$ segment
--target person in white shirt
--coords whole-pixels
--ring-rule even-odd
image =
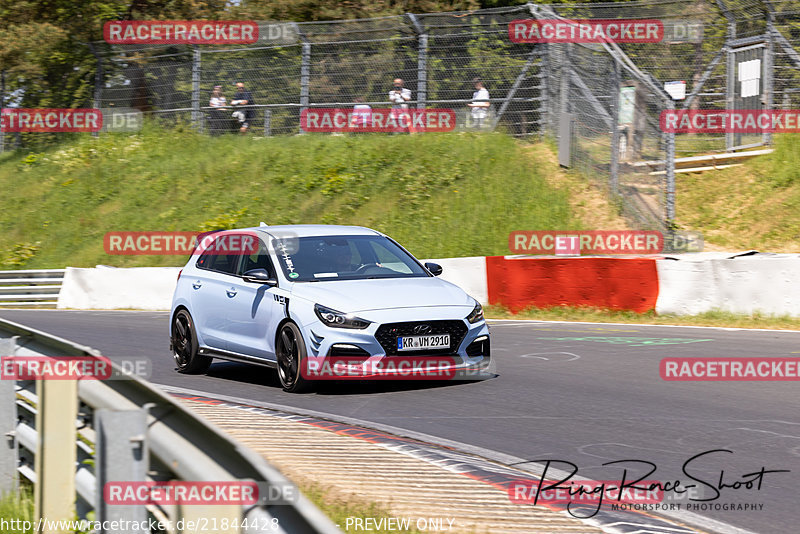
[[[218,108],[225,107],[227,104],[226,98],[222,93],[222,86],[218,85],[215,86],[211,97],[209,102],[209,106],[213,108]]]
[[[209,105],[211,108],[209,116],[210,132],[213,136],[225,132],[226,128],[226,123],[228,122],[227,115],[224,110],[227,106],[227,102],[225,97],[222,93],[222,86],[216,85],[210,98]]]
[[[402,79],[396,78],[393,83],[393,89],[389,91],[389,98],[392,103],[392,115],[399,125],[401,121],[410,123],[410,119],[401,119],[401,117],[409,107],[407,102],[411,100],[412,96],[411,90],[404,87],[404,83]],[[411,131],[408,127],[404,131]]]
[[[412,95],[411,91],[403,86],[404,83],[402,79],[398,78],[393,81],[393,89],[389,91],[389,98],[393,105],[392,106],[393,109],[409,109],[407,102],[411,100]]]
[[[488,116],[488,112],[490,105],[490,98],[488,90],[484,86],[480,78],[473,78],[473,84],[476,91],[473,93],[472,102],[467,105],[471,108],[471,113],[473,124],[476,129],[482,129],[484,121]]]

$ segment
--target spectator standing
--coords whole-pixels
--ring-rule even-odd
[[[227,116],[226,107],[227,109],[227,101],[225,97],[222,93],[222,86],[216,84],[210,98],[209,105],[211,107],[209,120],[211,133],[213,135],[221,133],[225,130],[225,122],[230,120]]]
[[[240,123],[240,133],[246,134],[255,116],[255,112],[253,106],[255,103],[251,92],[245,88],[243,82],[236,82],[237,90],[231,102],[234,107],[239,108],[233,114],[234,118],[238,119]]]
[[[481,79],[477,77],[473,79],[473,85],[475,89],[472,99],[472,102],[467,105],[471,108],[471,115],[473,122],[473,126],[477,129],[482,129],[486,118],[488,117],[488,112],[490,105],[490,96]]]
[[[389,92],[389,98],[392,105],[392,116],[400,125],[402,115],[409,115],[408,112],[409,106],[407,102],[411,100],[412,96],[411,90],[404,87],[403,79],[397,78],[393,82],[393,87]],[[404,120],[410,123],[410,115]]]

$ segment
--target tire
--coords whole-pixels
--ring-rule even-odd
[[[174,317],[171,331],[173,352],[178,372],[186,374],[200,374],[207,371],[212,362],[212,358],[207,356],[198,355],[198,343],[193,321],[191,316],[186,309],[181,309]]]
[[[307,353],[305,344],[299,328],[293,322],[287,322],[282,326],[277,335],[276,344],[277,373],[282,387],[286,392],[298,393],[308,391],[313,388],[313,382],[306,379],[302,376],[300,371],[302,362],[306,359]]]

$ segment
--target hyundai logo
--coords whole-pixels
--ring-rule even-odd
[[[421,324],[413,327],[412,332],[415,334],[426,334],[430,332],[432,327],[428,324]]]

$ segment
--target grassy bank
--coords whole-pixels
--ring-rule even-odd
[[[743,166],[702,173],[677,175],[677,219],[682,229],[698,230],[704,234],[706,242],[726,250],[753,250],[777,252],[800,252],[800,135],[796,134],[775,135],[774,153],[747,161]]]
[[[357,224],[376,228],[399,240],[419,257],[444,257],[508,253],[507,237],[511,230],[538,228],[582,228],[570,209],[567,190],[554,187],[545,180],[546,170],[525,152],[523,145],[501,134],[458,134],[331,136],[305,136],[266,138],[231,136],[211,138],[188,131],[148,129],[138,135],[104,135],[97,138],[86,137],[42,153],[3,155],[0,162],[0,228],[0,268],[35,268],[105,264],[118,266],[179,265],[185,258],[164,256],[111,256],[103,253],[103,235],[110,231],[166,230],[186,231],[268,224],[319,223]]]

